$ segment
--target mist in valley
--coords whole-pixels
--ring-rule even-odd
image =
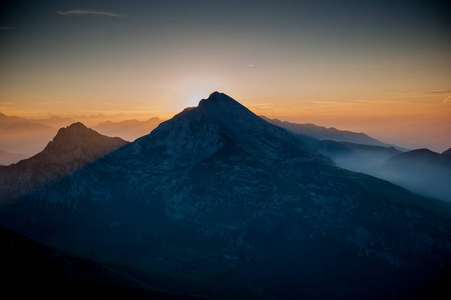
[[[352,144],[352,143],[328,141],[321,141],[318,147],[321,152],[332,159],[339,167],[353,171],[363,173],[386,180],[402,187],[410,191],[427,197],[434,198],[444,201],[451,202],[451,156],[444,153],[440,154],[427,149],[420,149],[403,152],[393,147],[382,147]]]

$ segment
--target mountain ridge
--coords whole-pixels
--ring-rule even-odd
[[[275,125],[286,129],[292,132],[297,134],[301,134],[313,137],[320,140],[332,140],[338,142],[345,142],[375,146],[390,147],[394,147],[403,151],[407,149],[396,146],[384,143],[374,138],[373,138],[362,132],[358,133],[346,130],[340,130],[333,127],[328,128],[323,126],[319,126],[312,123],[299,124],[295,123],[291,123],[286,121],[282,121],[278,119],[271,119],[264,116],[260,116],[265,120]]]

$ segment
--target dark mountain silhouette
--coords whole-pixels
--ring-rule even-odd
[[[390,181],[417,193],[428,196],[451,202],[451,156],[447,155],[446,151],[442,154],[437,153],[427,149],[419,149],[399,154],[389,159],[378,167],[375,171],[375,175]]]
[[[16,163],[21,160],[26,158],[26,156],[22,154],[14,153],[12,153],[0,150],[0,165],[9,165],[13,163]]]
[[[1,280],[2,284],[2,292],[6,295],[12,295],[16,298],[29,297],[31,293],[45,295],[47,299],[100,299],[110,298],[133,299],[202,299],[198,297],[168,293],[156,288],[155,284],[160,284],[162,275],[138,270],[117,265],[97,262],[67,254],[58,250],[48,247],[28,239],[0,225],[0,259],[2,270]],[[167,275],[166,281],[173,285],[181,284]],[[163,288],[168,287],[167,283]]]
[[[48,183],[73,172],[127,144],[127,142],[119,138],[112,138],[102,135],[80,123],[75,123],[65,128],[61,128],[51,142],[50,141],[43,151],[32,157],[21,161],[17,163],[0,169],[0,195],[4,197],[20,194]]]
[[[216,92],[200,102],[198,107],[185,110],[170,120],[162,123],[149,134],[97,161],[30,194],[6,198],[0,210],[0,219],[3,224],[39,241],[97,259],[194,278],[200,283],[194,294],[228,298],[244,298],[241,286],[250,287],[261,299],[338,298],[359,298],[372,299],[430,296],[440,288],[449,271],[451,254],[450,231],[451,209],[449,204],[421,197],[383,180],[341,169],[298,136],[261,119],[227,95]]]
[[[162,120],[156,117],[154,117],[146,121],[130,120],[123,121],[119,122],[114,122],[108,121],[101,123],[94,127],[97,131],[108,136],[117,136],[122,138],[126,140],[133,141],[138,138],[148,134],[160,124]]]
[[[324,127],[309,123],[304,124],[300,124],[292,123],[285,121],[281,121],[277,119],[270,119],[262,116],[262,118],[274,125],[281,127],[289,131],[297,134],[301,134],[313,137],[319,140],[330,140],[338,142],[348,142],[358,144],[370,145],[375,146],[389,147],[393,146],[384,143],[369,136],[363,133],[359,133],[348,131],[339,130],[333,127],[329,128]]]

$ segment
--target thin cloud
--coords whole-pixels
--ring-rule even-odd
[[[390,94],[401,95],[413,95],[430,94],[446,94],[451,93],[451,90],[447,89],[449,90],[436,90],[426,91],[408,92],[396,92]]]
[[[14,27],[0,27],[0,30],[9,30],[14,29]]]
[[[443,103],[446,104],[451,104],[451,96],[449,96],[443,100]]]
[[[122,15],[114,13],[109,12],[92,10],[87,10],[78,9],[74,10],[60,11],[56,12],[56,13],[63,16],[80,15],[97,15],[115,17],[123,17]]]
[[[445,93],[451,93],[451,90],[437,90],[433,91],[428,91],[423,93],[431,93],[435,94],[440,93],[438,94]]]

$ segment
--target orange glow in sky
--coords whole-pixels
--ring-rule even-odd
[[[64,7],[48,0],[24,6],[10,1],[0,4],[0,113],[23,116],[66,115],[122,114],[125,119],[135,118],[144,120],[154,116],[167,119],[189,106],[193,106],[214,91],[226,93],[259,115],[300,123],[310,123],[347,130],[362,131],[379,139],[406,147],[427,147],[440,152],[451,147],[451,60],[450,20],[441,12],[443,3],[415,1],[409,4],[394,3],[389,9],[376,2],[364,5],[351,1],[326,1],[320,5],[314,1],[291,1],[281,4],[276,1],[263,5],[256,1],[227,3],[196,1],[199,5],[189,6],[185,2],[163,3],[156,1],[130,1],[126,7],[119,1],[67,1]],[[82,5],[99,7],[86,13],[80,9],[75,15],[72,5]]]

